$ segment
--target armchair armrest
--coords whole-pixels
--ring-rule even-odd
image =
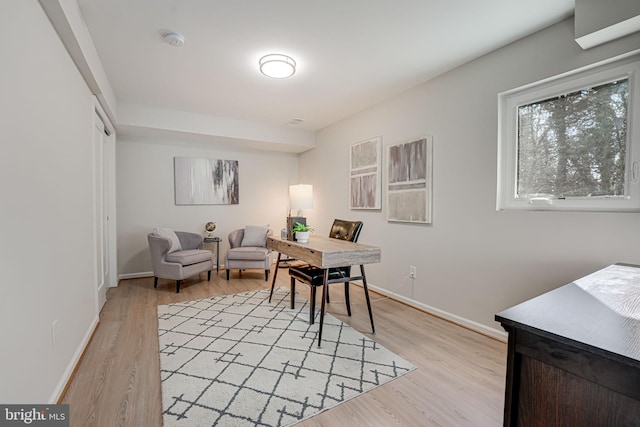
[[[156,277],[171,278],[178,274],[181,267],[179,264],[174,263],[170,263],[165,260],[166,256],[171,245],[171,241],[167,238],[161,236],[157,236],[153,234],[148,234],[148,240],[153,270]]]
[[[228,240],[231,248],[233,248],[240,247],[243,239],[244,237],[244,229],[239,229],[231,232],[228,236]]]

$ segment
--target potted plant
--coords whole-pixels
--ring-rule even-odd
[[[296,223],[292,230],[295,234],[295,239],[300,243],[308,243],[309,233],[314,231],[314,229],[306,225],[299,222]]]

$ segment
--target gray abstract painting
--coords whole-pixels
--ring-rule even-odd
[[[432,199],[432,136],[426,136],[412,141],[395,145],[389,147],[387,159],[388,184],[387,189],[387,220],[397,222],[431,223]]]
[[[174,157],[175,205],[201,205],[224,204],[239,204],[239,176],[238,161],[232,160],[205,159],[181,157]]]
[[[350,209],[381,209],[381,203],[381,136],[376,138],[351,145],[350,150]]]

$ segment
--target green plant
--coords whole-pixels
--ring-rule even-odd
[[[296,222],[292,230],[294,232],[312,232],[315,230],[314,229],[306,225],[299,222]]]

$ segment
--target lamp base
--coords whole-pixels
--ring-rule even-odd
[[[296,223],[300,223],[306,225],[306,218],[304,217],[293,217],[289,216],[288,218],[287,216],[287,240],[291,241],[295,241],[295,237],[294,234],[293,229]]]

